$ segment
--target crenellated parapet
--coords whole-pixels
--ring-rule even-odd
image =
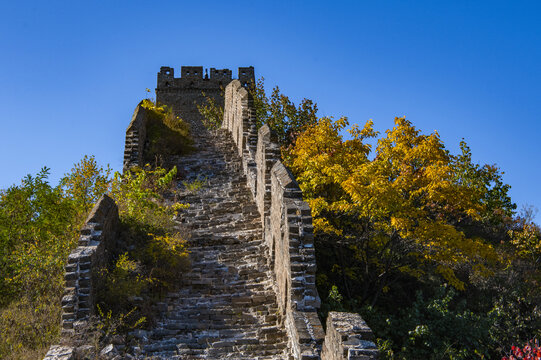
[[[233,80],[225,89],[225,104],[222,128],[230,132],[242,160],[247,182],[256,202],[262,220],[264,239],[268,249],[268,262],[274,274],[276,295],[278,299],[278,306],[283,317],[289,338],[289,347],[295,359],[319,359],[323,348],[327,349],[326,359],[375,359],[377,355],[372,343],[362,340],[359,345],[354,346],[343,342],[344,338],[359,339],[358,329],[361,323],[364,330],[370,330],[357,314],[343,313],[339,316],[331,312],[326,339],[317,311],[321,303],[316,287],[316,262],[314,244],[314,232],[310,207],[302,198],[302,193],[294,177],[280,160],[280,147],[272,132],[266,124],[257,131],[253,100],[250,94],[239,80]],[[362,357],[354,357],[350,354],[362,354]],[[342,325],[350,320],[350,324]]]
[[[175,115],[192,124],[195,130],[200,115],[196,105],[204,105],[207,97],[213,98],[217,105],[224,106],[224,97],[223,92],[226,86],[232,81],[233,77],[232,71],[228,69],[217,69],[215,68],[205,69],[201,66],[181,66],[180,77],[175,77],[175,72],[173,68],[169,67],[161,67],[160,71],[157,76],[156,99],[158,103],[167,105],[172,107]],[[254,67],[240,67],[238,70],[238,80],[242,85],[246,85],[251,82],[255,81]]]
[[[276,291],[278,299],[278,305],[286,320],[285,324],[290,340],[291,351],[297,359],[316,357],[320,351],[324,336],[323,328],[317,315],[317,310],[320,305],[320,301],[315,284],[316,270],[313,227],[310,209],[307,203],[302,200],[302,194],[293,176],[278,159],[271,168],[270,212],[268,217],[265,221],[264,236],[269,249],[269,254],[276,282]]]
[[[285,322],[285,327],[288,333],[290,350],[295,359],[319,359],[323,348],[332,350],[332,355],[326,355],[328,359],[375,359],[378,353],[373,347],[366,351],[357,347],[348,347],[342,343],[342,337],[355,337],[360,321],[369,330],[358,314],[343,313],[346,318],[352,321],[351,326],[334,326],[339,323],[332,315],[330,331],[326,339],[317,311],[320,306],[320,300],[316,287],[316,264],[314,244],[314,234],[310,206],[302,199],[302,193],[294,177],[280,160],[280,147],[274,135],[266,124],[257,131],[252,97],[239,80],[233,80],[225,89],[223,128],[230,132],[242,161],[248,185],[252,192],[262,219],[264,239],[268,249],[268,262],[274,275],[278,306]],[[355,354],[363,354],[363,357],[342,356],[344,348],[358,350]],[[370,346],[364,341],[362,346]]]

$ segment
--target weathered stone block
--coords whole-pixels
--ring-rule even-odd
[[[49,350],[46,355],[45,354],[44,360],[75,360],[74,348],[67,346],[53,345]]]
[[[371,341],[373,337],[372,333],[360,315],[351,313],[330,312],[327,321],[327,334],[323,346],[322,359],[327,360],[350,359],[348,360],[359,359],[363,359],[368,360],[377,359],[378,353],[375,344]]]

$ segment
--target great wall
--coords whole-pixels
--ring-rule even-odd
[[[337,359],[364,360],[376,359],[378,355],[371,330],[358,314],[329,312],[325,333],[317,313],[321,302],[315,284],[316,264],[311,213],[293,176],[281,162],[279,147],[267,125],[257,129],[253,101],[245,86],[255,79],[253,66],[239,68],[238,79],[233,80],[231,70],[213,68],[203,76],[203,67],[181,67],[181,78],[174,78],[174,68],[161,67],[156,92],[157,102],[171,106],[175,114],[190,123],[196,150],[187,156],[176,156],[165,159],[169,166],[175,165],[187,180],[206,178],[208,184],[198,192],[183,191],[181,201],[191,204],[176,220],[191,230],[190,243],[191,269],[183,277],[178,291],[169,294],[154,308],[159,322],[153,329],[136,331],[140,346],[118,350],[111,344],[101,351],[104,359]],[[66,290],[62,302],[62,341],[50,349],[44,360],[71,360],[84,359],[85,344],[74,345],[65,339],[76,338],[94,313],[94,281],[91,270],[101,267],[115,247],[115,235],[118,225],[118,211],[113,200],[104,195],[94,208],[81,232],[79,246],[69,257],[65,275]],[[146,140],[146,110],[138,105],[127,129],[124,159],[124,169],[143,164]],[[203,92],[224,106],[224,118],[221,130],[209,131],[204,127],[196,105],[204,101]],[[225,85],[225,97],[219,94]]]

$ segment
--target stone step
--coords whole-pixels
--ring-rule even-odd
[[[278,309],[271,271],[268,267],[260,217],[251,192],[247,186],[238,152],[231,139],[222,131],[216,136],[204,135],[195,137],[195,147],[199,150],[184,157],[172,157],[165,160],[169,164],[176,165],[183,179],[177,183],[176,199],[190,206],[180,212],[176,219],[179,229],[188,229],[190,236],[188,240],[192,268],[181,277],[178,290],[170,293],[153,308],[156,313],[156,324],[153,329],[137,332],[142,353],[133,356],[138,359],[290,359],[287,337]],[[198,179],[203,185],[198,189],[190,190],[188,183]]]

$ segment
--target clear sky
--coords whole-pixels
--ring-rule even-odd
[[[512,186],[511,196],[520,207],[526,203],[541,209],[541,144],[541,20],[541,1],[432,1],[190,1],[0,1],[0,188],[8,187],[29,173],[35,174],[43,165],[51,168],[51,182],[54,183],[86,154],[94,154],[99,162],[120,170],[122,166],[124,134],[135,106],[145,95],[145,88],[155,89],[159,66],[198,65],[236,70],[238,66],[255,66],[256,77],[264,76],[268,87],[279,85],[282,91],[297,101],[306,96],[318,102],[321,116],[348,116],[351,123],[363,124],[367,119],[374,119],[376,129],[382,131],[393,126],[393,117],[404,115],[426,134],[437,129],[448,149],[456,153],[462,137],[470,144],[475,162],[496,164],[505,172],[504,180]]]

